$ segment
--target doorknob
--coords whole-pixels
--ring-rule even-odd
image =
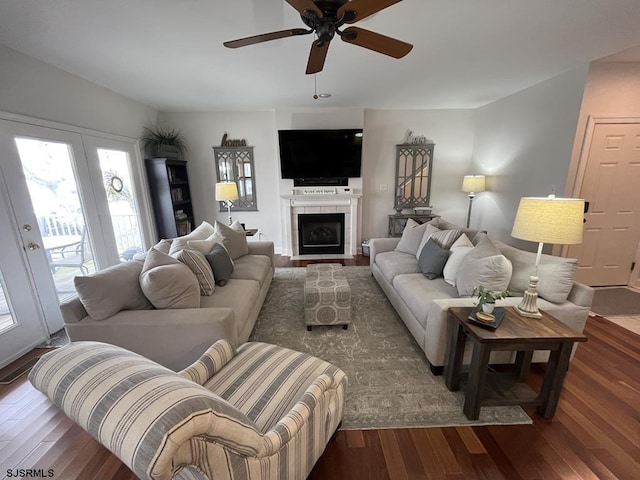
[[[32,229],[31,225],[27,224],[26,224],[24,225],[23,226],[23,230],[26,232],[28,232],[32,230]]]
[[[32,242],[28,244],[28,249],[32,251],[36,250],[40,248],[40,245],[36,243]]]

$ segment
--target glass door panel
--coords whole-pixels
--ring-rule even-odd
[[[135,186],[132,177],[128,152],[119,150],[98,148],[97,153],[102,174],[103,183],[108,203],[110,216],[119,258],[123,261],[131,260],[135,254],[144,251],[142,233],[137,206]]]
[[[77,275],[85,275],[96,271],[89,234],[83,212],[72,162],[72,154],[69,144],[65,143],[29,138],[16,138],[15,140],[33,209],[42,238],[42,243],[59,299],[63,301],[75,293],[73,278]]]
[[[10,308],[8,299],[5,293],[4,280],[0,271],[0,334],[15,325],[15,320]]]

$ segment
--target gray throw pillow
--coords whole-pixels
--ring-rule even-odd
[[[211,266],[216,285],[223,286],[227,283],[233,271],[234,265],[226,249],[220,244],[216,243],[211,250],[205,257]]]
[[[449,255],[449,251],[439,246],[434,239],[430,238],[422,249],[418,262],[418,266],[423,275],[430,280],[441,276]]]

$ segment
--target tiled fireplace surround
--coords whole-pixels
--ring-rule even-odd
[[[281,195],[283,212],[282,217],[284,221],[284,235],[283,256],[300,257],[298,241],[298,214],[345,213],[345,257],[351,257],[357,254],[358,243],[357,238],[360,210],[359,200],[363,194],[353,192],[353,188],[348,190],[338,189],[338,193],[332,194],[302,194],[300,190],[296,190],[290,195]],[[334,258],[340,255],[327,255]],[[310,258],[310,256],[303,256],[300,258]]]

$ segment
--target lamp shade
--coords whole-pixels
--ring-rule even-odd
[[[521,198],[511,234],[514,238],[542,243],[561,244],[577,244],[582,243],[584,207],[584,200],[569,198],[557,198],[550,196],[548,197],[525,197]]]
[[[216,201],[230,201],[238,199],[238,191],[237,186],[235,182],[221,182],[215,184],[215,197]]]
[[[485,175],[466,175],[463,180],[462,191],[467,193],[472,192],[481,192],[485,191]]]

